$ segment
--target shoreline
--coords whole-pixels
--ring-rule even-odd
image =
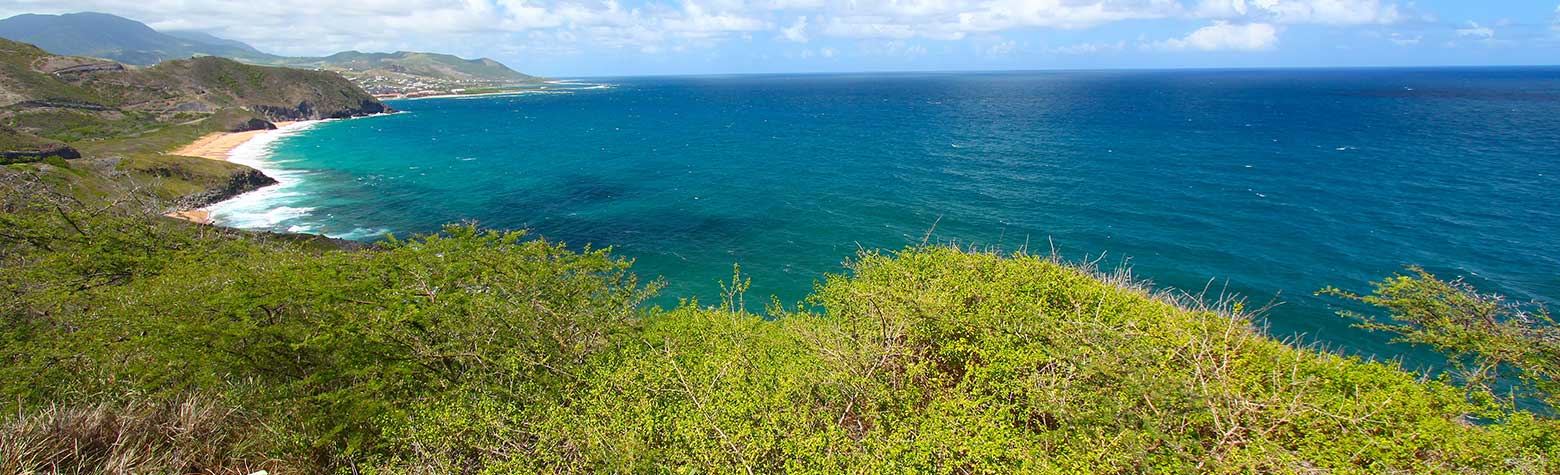
[[[198,138],[193,142],[171,152],[168,154],[173,155],[195,157],[223,161],[228,161],[228,157],[232,150],[246,142],[264,134],[281,130],[286,127],[312,121],[287,121],[274,123],[275,129],[262,129],[238,132],[214,132]]]
[[[163,215],[168,217],[206,225],[216,225],[212,215],[212,208],[257,192],[282,186],[289,183],[284,173],[264,168],[262,157],[246,155],[242,157],[238,156],[238,152],[254,146],[260,141],[269,142],[286,135],[313,127],[321,123],[337,120],[348,120],[401,114],[401,110],[343,118],[332,118],[274,122],[277,128],[237,132],[212,132],[168,154],[231,162],[250,167],[274,179],[277,183],[253,190],[193,209],[175,210]]]
[[[611,85],[603,83],[558,83],[550,82],[546,85],[535,87],[517,88],[513,90],[476,93],[456,93],[415,96],[375,96],[382,100],[402,100],[411,101],[429,99],[469,98],[500,96],[512,96],[532,94],[553,94],[583,90],[608,89]],[[585,86],[583,87],[572,87],[550,88],[555,85],[572,86]]]
[[[172,155],[185,156],[238,163],[231,159],[234,151],[244,145],[260,138],[288,131],[296,130],[306,125],[322,122],[327,119],[273,122],[276,128],[234,132],[214,132],[201,137],[192,142],[168,153]],[[165,214],[165,216],[205,225],[215,225],[209,208],[221,202],[209,204],[200,208],[174,211]],[[247,163],[239,163],[257,169],[259,168]]]

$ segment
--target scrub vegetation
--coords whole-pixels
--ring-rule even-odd
[[[66,192],[37,169],[7,169],[0,207],[0,407],[0,473],[500,473],[615,472],[1008,473],[1012,472],[1553,473],[1560,469],[1560,440],[1553,415],[1556,329],[1541,308],[1514,305],[1414,269],[1381,282],[1370,295],[1324,291],[1375,306],[1354,315],[1363,325],[1442,350],[1457,364],[1433,379],[1393,365],[1293,346],[1262,335],[1240,301],[1202,302],[1151,289],[1125,275],[1069,265],[1053,257],[1000,254],[933,246],[859,254],[797,306],[770,305],[763,315],[746,312],[746,281],[737,272],[720,302],[686,301],[670,310],[641,305],[660,285],[635,277],[628,262],[602,249],[579,249],[523,234],[454,224],[441,233],[348,250],[159,218],[157,196],[113,188]]]

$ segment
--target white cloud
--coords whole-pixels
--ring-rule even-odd
[[[821,46],[857,45],[873,54],[913,56],[939,41],[967,40],[966,50],[991,55],[1010,54],[1018,50],[1056,54],[1086,54],[1119,51],[1134,44],[1167,50],[1259,50],[1275,47],[1279,29],[1292,24],[1362,25],[1388,24],[1429,18],[1418,11],[1413,0],[273,0],[262,6],[239,0],[0,0],[0,16],[25,12],[105,11],[144,21],[160,29],[197,29],[250,43],[268,52],[291,55],[320,55],[342,50],[431,50],[471,56],[501,53],[515,59],[609,50],[653,54],[704,49],[755,38],[806,44],[815,58],[832,56],[834,50]],[[983,41],[1025,30],[1097,28],[1114,23],[1156,19],[1199,19],[1213,23],[1182,37],[1156,42],[1094,38],[1088,42],[1051,48]],[[1404,45],[1422,40],[1418,37],[1392,36],[1391,42]],[[1560,8],[1556,8],[1555,32],[1560,35]]]
[[[1396,23],[1405,19],[1397,4],[1378,0],[1201,0],[1196,10],[1197,14],[1204,17],[1230,19],[1243,18],[1248,20],[1283,24],[1322,24],[1345,25]]]
[[[1181,11],[1180,3],[1170,0],[1078,2],[1058,0],[996,0],[988,3],[982,8],[958,13],[958,25],[964,31],[995,31],[1023,27],[1083,28],[1122,20],[1163,18]]]
[[[1246,51],[1268,50],[1277,44],[1277,30],[1273,25],[1264,23],[1255,23],[1240,25],[1232,24],[1222,21],[1217,21],[1213,24],[1199,29],[1182,38],[1172,38],[1148,45],[1153,49],[1219,51],[1223,50]]]
[[[1409,36],[1398,33],[1392,33],[1388,39],[1391,42],[1399,46],[1415,46],[1420,44],[1423,39],[1422,35]]]
[[[728,0],[656,0],[638,7],[627,7],[614,0],[274,0],[259,8],[249,1],[231,0],[7,0],[0,2],[0,14],[102,11],[136,19],[162,30],[196,29],[253,44],[263,50],[283,54],[325,54],[340,50],[434,49],[476,55],[491,49],[512,49],[511,42],[572,41],[573,45],[526,44],[530,51],[563,51],[577,49],[581,44],[614,48],[632,48],[655,52],[708,46],[725,39],[772,29],[773,25],[747,2]],[[532,35],[537,31],[549,31],[543,35]]]
[[[1087,55],[1103,53],[1119,52],[1125,50],[1127,45],[1126,41],[1120,41],[1112,43],[1105,42],[1087,43],[1082,43],[1050,48],[1045,49],[1047,53],[1063,55]]]
[[[781,34],[784,38],[794,42],[805,43],[809,41],[806,31],[808,21],[806,16],[799,16],[791,26],[781,30]]]
[[[1484,39],[1486,40],[1494,38],[1496,32],[1491,28],[1483,26],[1476,22],[1469,21],[1467,27],[1456,29],[1456,35],[1463,37],[1469,37],[1477,39]]]

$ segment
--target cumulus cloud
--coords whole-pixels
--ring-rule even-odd
[[[198,2],[171,0],[11,0],[0,6],[0,15],[100,11],[131,17],[160,30],[199,30],[255,44],[265,50],[285,54],[322,54],[344,49],[384,50],[445,48],[460,50],[516,41],[568,40],[606,47],[640,48],[646,51],[672,50],[705,45],[724,39],[774,28],[772,24],[746,2],[726,0],[685,0],[675,3],[657,1],[630,8],[614,0],[311,0],[274,0],[258,8],[251,2],[236,0],[209,0]]]
[[[1269,49],[1277,44],[1277,30],[1273,25],[1264,23],[1254,23],[1239,25],[1217,20],[1214,24],[1196,30],[1184,37],[1168,39],[1149,45],[1153,48],[1166,50],[1237,51],[1253,51]]]
[[[1182,50],[1251,50],[1275,47],[1279,28],[1293,24],[1378,25],[1418,19],[1413,0],[273,0],[260,7],[244,0],[0,0],[0,16],[26,12],[49,13],[101,11],[128,16],[164,30],[193,29],[248,42],[268,52],[292,55],[315,55],[350,49],[381,51],[401,49],[436,50],[473,56],[499,51],[512,56],[559,55],[606,49],[657,53],[715,47],[724,43],[759,38],[810,44],[816,56],[823,57],[818,45],[854,42],[880,53],[913,51],[918,41],[970,41],[969,47],[1005,54],[1013,51],[978,42],[983,38],[1027,30],[1097,28],[1119,22],[1161,19],[1197,19],[1214,22],[1185,36],[1152,44],[1158,48]],[[1094,43],[1030,50],[1072,55],[1106,51],[1126,43],[1095,38]],[[1400,44],[1417,38],[1394,37]]]
[[[1027,28],[1049,28],[1070,29],[1087,28],[1122,20],[1165,18],[1183,13],[1180,3],[1174,0],[912,0],[873,2],[843,0],[831,4],[826,10],[830,13],[827,25],[823,30],[824,35],[852,38],[900,39],[921,38],[948,40],[962,39],[972,34]]]
[[[781,30],[781,36],[784,38],[794,42],[805,43],[809,41],[806,30],[808,21],[806,16],[799,16],[792,25]]]
[[[1283,24],[1331,24],[1335,25],[1388,24],[1404,20],[1405,16],[1397,4],[1378,0],[1201,0],[1195,12],[1204,17],[1229,19],[1242,18],[1250,20]]]

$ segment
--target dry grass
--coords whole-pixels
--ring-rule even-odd
[[[0,425],[0,473],[13,474],[248,474],[264,470],[274,473],[290,473],[289,464],[266,455],[260,450],[272,432],[248,415],[211,398],[194,396],[166,402],[105,403],[69,406],[51,406],[9,420]]]

